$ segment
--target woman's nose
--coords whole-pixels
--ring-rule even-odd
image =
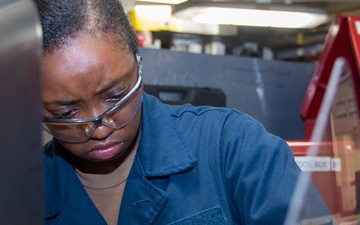
[[[100,105],[92,108],[88,108],[83,111],[87,113],[86,118],[95,118],[99,116],[108,110],[109,109],[105,106],[100,106]]]
[[[112,128],[102,124],[98,126],[97,126],[90,137],[90,139],[100,140],[104,140],[105,139],[115,131],[115,128]]]
[[[107,116],[103,118],[102,117],[101,121],[98,121],[95,128],[90,137],[92,139],[101,140],[105,139],[116,129],[115,124],[113,120],[110,116]],[[100,115],[106,111],[107,109],[100,107],[96,107],[98,108],[93,108],[90,113],[92,118],[94,118]]]

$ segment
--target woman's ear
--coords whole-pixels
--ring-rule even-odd
[[[143,94],[144,92],[144,84],[142,82],[141,86],[141,90]]]

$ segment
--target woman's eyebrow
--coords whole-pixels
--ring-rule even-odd
[[[76,104],[80,101],[78,100],[55,100],[52,102],[45,102],[42,104],[47,105],[51,105],[55,104],[63,106],[67,106]]]
[[[121,80],[123,80],[123,78],[120,78],[113,80],[109,83],[102,87],[100,89],[96,91],[94,95],[100,95],[106,92],[107,92],[113,88],[119,83],[120,83]],[[124,85],[125,87],[128,85]]]
[[[115,79],[110,82],[99,89],[95,92],[95,95],[100,95],[108,91],[114,87],[123,80],[125,79],[123,78],[127,79],[124,77],[127,77],[130,72],[129,73],[128,71],[126,76],[122,76]],[[124,84],[122,88],[124,88],[128,87],[128,86],[130,82],[130,81],[125,84],[125,86]]]
[[[95,92],[95,95],[100,95],[106,92],[115,86],[118,82],[118,80],[114,80],[112,81],[104,86],[105,87],[102,87],[98,90]]]

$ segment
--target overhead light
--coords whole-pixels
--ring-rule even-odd
[[[150,2],[154,3],[169,4],[174,5],[186,2],[188,0],[136,0],[139,2]]]
[[[132,18],[134,25],[135,29],[140,30],[164,30],[168,29],[170,18],[171,20],[172,8],[170,5],[136,5],[134,8],[134,18]]]
[[[317,26],[326,22],[328,18],[325,13],[313,12],[286,11],[280,10],[270,10],[246,8],[230,7],[221,7],[211,6],[193,5],[175,12],[174,15],[179,18],[190,20],[194,22],[203,23],[245,26],[270,27],[287,28],[312,28]]]

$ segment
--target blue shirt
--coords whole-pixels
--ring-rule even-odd
[[[119,224],[163,224],[182,225],[205,224],[209,225],[230,224],[255,225],[253,224],[279,225],[283,223],[298,177],[301,171],[295,163],[293,153],[284,140],[267,132],[262,125],[247,115],[232,109],[208,107],[194,107],[190,105],[176,106],[165,105],[153,97],[144,94],[142,106],[142,133],[138,149],[124,191],[119,218]],[[46,224],[71,224],[101,225],[106,223],[85,191],[70,162],[70,155],[55,139],[45,146],[46,208]],[[323,215],[326,205],[314,186],[311,185],[306,198],[307,217]]]

